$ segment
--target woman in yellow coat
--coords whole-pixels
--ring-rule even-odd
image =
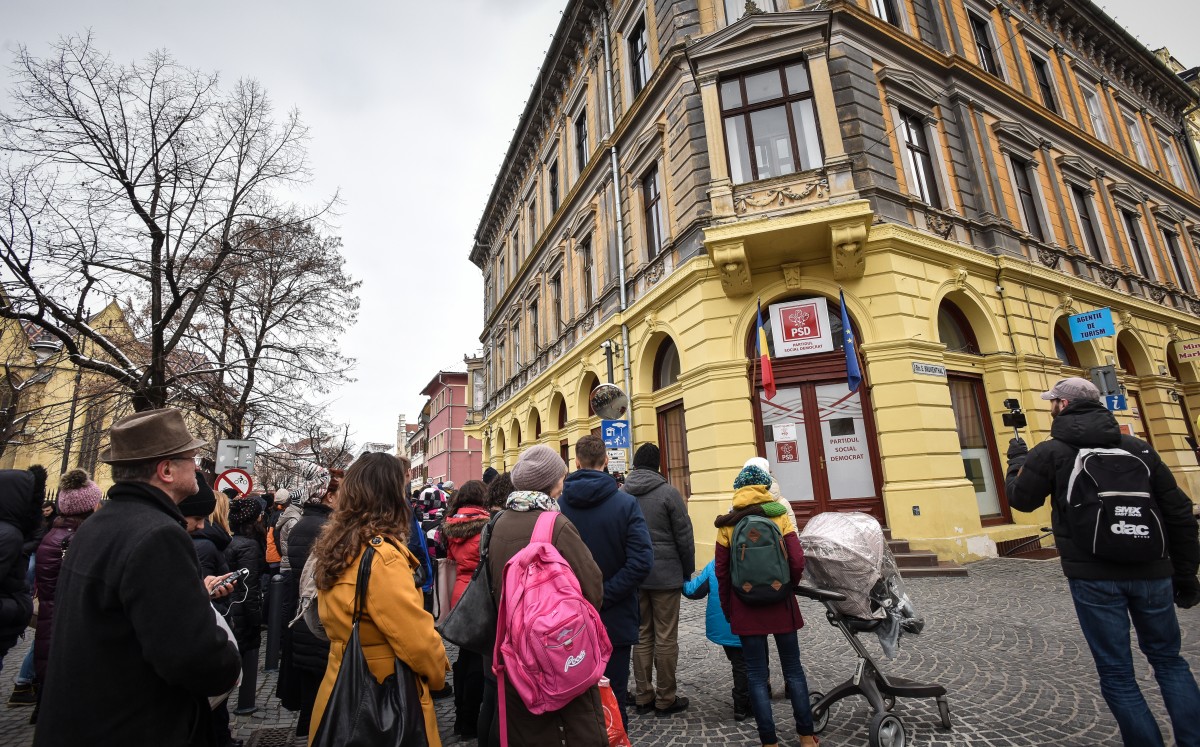
[[[431,614],[424,610],[422,593],[414,581],[414,573],[421,565],[405,545],[413,521],[405,490],[409,477],[409,461],[383,453],[364,454],[347,470],[340,487],[338,504],[314,549],[319,618],[331,642],[328,664],[313,711],[310,733],[315,736],[339,672],[346,645],[351,633],[359,563],[368,544],[376,548],[364,613],[360,622],[360,639],[367,664],[379,682],[395,672],[394,659],[398,658],[414,670],[430,747],[441,747],[431,692],[443,688],[449,664],[441,638],[435,629]]]

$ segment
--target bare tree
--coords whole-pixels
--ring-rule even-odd
[[[227,94],[218,87],[217,76],[182,67],[165,52],[156,52],[139,62],[121,65],[96,49],[90,36],[61,39],[46,58],[35,57],[22,46],[16,56],[12,111],[0,114],[0,275],[9,304],[0,307],[0,315],[36,324],[59,342],[76,366],[108,376],[129,392],[136,410],[163,406],[184,380],[214,372],[204,366],[178,365],[190,328],[209,289],[233,256],[250,253],[265,220],[276,226],[302,225],[315,218],[275,199],[282,188],[307,180],[306,131],[294,110],[277,121],[265,92],[255,81],[241,81]],[[90,326],[88,306],[104,306],[111,298],[128,298],[145,312],[135,345]]]
[[[296,441],[281,444],[259,451],[256,466],[258,484],[275,489],[282,487],[295,491],[307,491],[310,485],[318,480],[319,476],[333,469],[345,469],[353,459],[354,442],[350,438],[349,425],[333,425],[322,416],[310,422],[305,435]]]
[[[272,224],[246,228],[247,250],[229,258],[221,275],[211,285],[189,331],[189,349],[201,351],[214,373],[191,379],[184,391],[225,438],[276,438],[281,434],[303,433],[323,407],[316,399],[349,380],[348,373],[353,363],[339,352],[339,337],[357,318],[359,283],[345,273],[340,239],[319,234],[313,227]]]

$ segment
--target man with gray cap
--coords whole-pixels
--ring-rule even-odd
[[[1010,507],[1027,512],[1040,507],[1050,495],[1054,536],[1082,630],[1096,663],[1101,691],[1118,724],[1125,745],[1163,746],[1163,737],[1136,681],[1130,644],[1130,619],[1137,631],[1139,646],[1153,667],[1179,745],[1200,745],[1200,693],[1187,663],[1180,654],[1181,633],[1173,604],[1186,609],[1200,603],[1200,583],[1196,578],[1200,547],[1192,503],[1152,447],[1146,442],[1121,432],[1114,416],[1102,405],[1099,389],[1088,380],[1076,377],[1061,380],[1040,397],[1051,402],[1051,439],[1028,450],[1020,437],[1010,441],[1006,491]],[[1081,450],[1106,449],[1098,454],[1124,466],[1123,475],[1138,475],[1150,493],[1145,507],[1113,503],[1115,523],[1101,511],[1093,522],[1095,531],[1080,532],[1087,477],[1076,475],[1076,462]],[[1103,533],[1128,534],[1127,530],[1143,534],[1160,533],[1165,542],[1165,553],[1155,553],[1154,559],[1135,561],[1103,550]],[[1114,479],[1094,470],[1098,497],[1119,495],[1101,482]],[[1153,512],[1155,503],[1162,526],[1145,512]],[[1090,461],[1093,452],[1083,452]],[[1124,495],[1145,496],[1145,492]]]
[[[220,578],[200,579],[200,565],[178,504],[198,492],[195,458],[206,441],[192,437],[179,410],[161,409],[136,413],[114,422],[100,460],[110,464],[115,485],[108,491],[108,504],[79,528],[61,567],[56,597],[55,629],[34,743],[36,747],[67,745],[209,745],[214,743],[209,699],[231,691],[242,667],[236,646],[219,626],[209,598]]]

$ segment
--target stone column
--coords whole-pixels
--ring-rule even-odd
[[[733,186],[730,179],[717,82],[716,72],[700,76],[699,81],[709,158],[710,184],[708,195],[712,205],[714,221],[736,219],[733,201]]]
[[[1053,50],[1061,73],[1064,86],[1078,127],[1083,128],[1086,117],[1081,112],[1081,106],[1078,100],[1078,82],[1072,73],[1071,59],[1063,45],[1055,43]]]
[[[846,154],[840,130],[838,112],[829,75],[826,46],[822,43],[802,50],[808,64],[814,104],[821,134],[825,168],[829,182],[831,199],[855,194],[850,160]]]

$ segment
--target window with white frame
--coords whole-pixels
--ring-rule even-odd
[[[649,36],[644,15],[632,28],[628,37],[628,46],[630,77],[632,92],[632,97],[636,97],[649,81],[650,75]]]
[[[924,117],[906,109],[899,109],[899,125],[898,130],[903,145],[902,154],[907,175],[912,183],[910,192],[914,192],[927,204],[938,209],[943,207],[936,178],[933,158],[926,131]]]
[[[1048,60],[1030,51],[1030,59],[1035,79],[1043,104],[1051,111],[1058,113],[1058,109]]]
[[[583,303],[582,310],[585,311],[590,308],[594,300],[593,273],[593,253],[592,238],[589,236],[582,239],[579,246],[582,299]]]
[[[1037,195],[1034,190],[1033,182],[1034,166],[1032,162],[1010,154],[1009,158],[1012,166],[1012,172],[1020,209],[1026,231],[1039,241],[1044,241],[1045,237],[1042,225],[1042,218]]]
[[[1137,215],[1133,210],[1122,208],[1119,211],[1122,217],[1122,222],[1126,232],[1131,252],[1140,274],[1149,279],[1155,279],[1153,268],[1144,243],[1140,227],[1140,222]]]
[[[514,370],[519,370],[522,363],[523,353],[521,342],[521,326],[519,320],[512,323],[512,355]]]
[[[654,259],[661,249],[664,237],[661,194],[661,181],[658,167],[656,163],[642,176],[641,184],[647,255],[647,261]]]
[[[537,233],[539,228],[538,224],[537,199],[531,196],[528,203],[527,213],[528,217],[528,245],[526,255],[531,254],[536,240]]]
[[[530,302],[528,307],[529,321],[529,334],[533,356],[536,356],[540,347],[539,302],[535,299]]]
[[[968,12],[968,17],[973,36],[979,66],[986,72],[1003,79],[999,65],[990,21],[975,12]]]
[[[1079,185],[1071,184],[1070,189],[1077,216],[1080,231],[1087,249],[1093,258],[1101,262],[1105,261],[1096,224],[1096,220],[1090,190]]]
[[[900,14],[898,8],[896,0],[871,0],[871,6],[873,11],[876,16],[890,24],[899,27],[901,26]]]
[[[496,362],[497,378],[496,376],[497,383],[507,381],[508,377],[508,372],[506,364],[505,351],[505,343],[501,341],[497,344]]]
[[[552,331],[555,338],[561,332],[563,319],[562,309],[564,300],[562,294],[562,280],[561,271],[554,273],[549,280],[548,287],[551,319],[553,322],[553,327]]]
[[[1121,114],[1125,124],[1135,156],[1140,164],[1145,167],[1149,167],[1150,163],[1149,155],[1143,135],[1141,126],[1136,115],[1126,111],[1122,111]]]
[[[1185,179],[1180,161],[1172,139],[1160,135],[1159,141],[1168,169],[1169,174],[1172,181],[1175,185],[1181,188],[1186,188],[1186,184]]]
[[[1182,253],[1182,249],[1178,233],[1163,226],[1161,232],[1167,252],[1173,267],[1179,287],[1190,294],[1193,290],[1193,285],[1189,274],[1186,260]]]
[[[1092,87],[1085,83],[1080,87],[1090,125],[1093,133],[1097,138],[1107,143],[1110,142],[1101,105],[1098,95]]]
[[[798,61],[771,68],[722,79],[719,89],[731,179],[738,184],[818,168],[824,163],[807,67],[804,62]]]
[[[505,258],[502,256],[497,259],[497,267],[496,271],[497,283],[497,297],[501,296],[505,293],[507,279],[506,274],[506,267]]]
[[[589,160],[590,152],[586,108],[581,108],[574,120],[574,140],[576,175],[581,175],[585,169]]]

